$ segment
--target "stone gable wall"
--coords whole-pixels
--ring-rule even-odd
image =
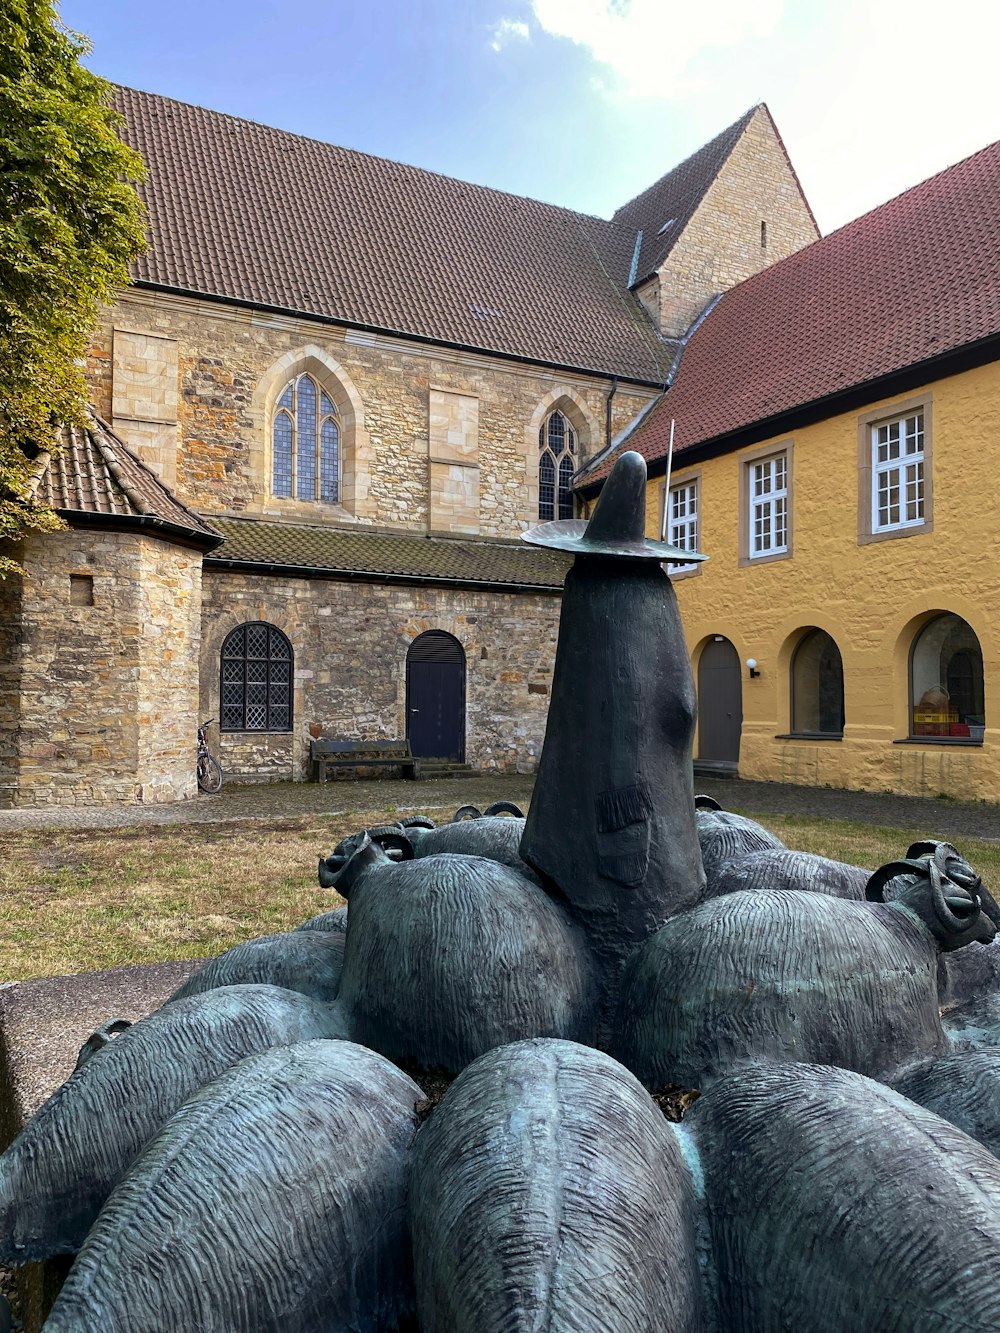
[[[533,771],[541,749],[551,685],[561,598],[555,594],[525,594],[311,579],[276,579],[207,569],[203,583],[201,716],[219,718],[220,646],[231,629],[248,620],[266,620],[286,633],[295,653],[292,734],[210,732],[228,778],[235,780],[290,780],[308,777],[309,724],[317,724],[329,739],[396,739],[406,735],[406,654],[411,641],[427,629],[442,629],[456,636],[466,654],[466,761],[476,768],[518,772]]]
[[[200,510],[280,517],[309,522],[367,523],[407,530],[475,531],[486,536],[511,536],[537,520],[537,424],[530,430],[542,403],[564,406],[577,431],[582,459],[603,447],[609,380],[546,371],[471,353],[450,352],[397,339],[169,295],[128,290],[114,308],[105,311],[87,362],[92,390],[102,416],[110,413],[112,394],[120,400],[112,363],[116,329],[147,333],[161,365],[176,353],[179,383],[176,401],[177,447],[173,486],[180,498]],[[289,377],[306,367],[333,395],[344,424],[344,496],[341,505],[270,497],[270,417],[274,402]],[[444,396],[464,402],[465,453],[478,459],[478,493],[468,477],[456,478],[432,446],[432,415]],[[612,431],[620,431],[657,392],[620,384],[612,404]],[[148,431],[133,440],[128,420],[115,418],[124,438],[149,453]],[[166,477],[170,461],[158,459],[157,465]]]
[[[2,606],[0,633],[12,644],[19,688],[17,725],[8,729],[6,711],[0,753],[8,755],[0,803],[18,806],[126,804],[177,799],[194,795],[195,719],[201,566],[201,553],[128,533],[79,530],[27,539],[21,559],[29,578],[19,581],[21,612],[14,623],[10,605]]]
[[[712,298],[816,240],[819,234],[768,112],[760,107],[660,270],[659,275],[660,329],[666,337],[682,337]],[[767,225],[766,247],[761,244],[761,222]],[[651,297],[647,290],[642,300],[649,308]]]

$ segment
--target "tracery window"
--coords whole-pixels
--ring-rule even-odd
[[[221,731],[258,731],[285,732],[292,729],[292,688],[293,654],[290,642],[280,630],[264,621],[251,621],[237,627],[227,635],[221,650],[220,727]]]
[[[275,497],[335,503],[340,500],[340,426],[336,408],[330,397],[309,374],[302,373],[289,382],[276,403],[272,424],[272,491]]]
[[[539,430],[539,520],[544,521],[573,518],[573,492],[572,481],[576,468],[576,443],[575,432],[561,412],[555,410],[545,420]]]

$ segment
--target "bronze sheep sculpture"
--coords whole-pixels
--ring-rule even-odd
[[[691,758],[696,699],[674,591],[661,564],[694,557],[644,536],[645,463],[627,453],[617,461],[591,519],[544,524],[525,539],[571,552],[543,756],[530,809],[464,809],[440,827],[420,816],[351,834],[319,862],[319,882],[347,900],[284,934],[245,943],[208,964],[159,1011],[120,1032],[101,1030],[73,1075],[0,1158],[0,1263],[77,1253],[45,1325],[49,1333],[779,1333],[986,1333],[1000,1326],[1000,911],[972,867],[950,843],[921,842],[875,873],[790,850],[759,824],[694,797]]]

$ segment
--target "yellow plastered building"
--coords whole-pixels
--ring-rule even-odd
[[[646,531],[707,555],[705,563],[672,570],[700,695],[696,768],[761,780],[992,800],[1000,798],[1000,493],[996,460],[1000,431],[1000,323],[994,310],[1000,283],[995,241],[1000,220],[1000,150],[994,145],[722,295],[690,333],[669,390],[619,446],[640,449],[649,462]],[[591,467],[582,492],[592,499],[610,465],[610,455]]]

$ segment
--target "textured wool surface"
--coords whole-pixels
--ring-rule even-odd
[[[344,1015],[351,1037],[394,1059],[455,1072],[493,1047],[537,1035],[589,1040],[594,1027],[595,993],[591,964],[584,940],[562,907],[513,869],[484,858],[446,854],[398,863],[374,863],[351,888],[350,921],[338,1008]]]
[[[777,891],[739,892],[712,900],[668,921],[633,957],[623,979],[615,1053],[648,1086],[669,1082],[702,1089],[734,1065],[754,1059],[832,1063],[877,1077],[888,1076],[920,1056],[944,1053],[946,1041],[939,1015],[936,980],[939,951],[929,931],[902,910],[891,906],[847,901],[815,893]]]
[[[696,1245],[696,1205],[677,1139],[649,1095],[624,1068],[602,1053],[564,1041],[541,1040],[518,1043],[486,1055],[462,1072],[417,1138],[411,1161],[410,1198],[418,1311],[422,1333],[526,1333],[536,1330],[694,1333],[704,1327]]]
[[[536,883],[540,882],[535,873],[519,856],[519,847],[525,824],[524,818],[489,816],[478,819],[469,819],[446,824],[427,831],[409,830],[413,834],[420,833],[413,839],[416,857],[451,853],[486,857],[511,867]]]
[[[236,946],[212,960],[196,973],[171,997],[172,1001],[223,986],[256,983],[269,984],[297,991],[321,1001],[333,1001],[338,994],[344,954],[344,935],[336,931],[297,930],[256,938]]]
[[[416,1125],[413,1107],[423,1094],[413,1081],[375,1053],[346,1042],[312,1041],[247,1058],[187,1101],[134,1165],[101,1212],[45,1324],[48,1333],[158,1333],[182,1329],[208,1333],[318,1333],[332,1329],[367,1331],[395,1327],[395,1318],[413,1298],[405,1202],[405,1160]]]
[[[344,906],[310,918],[295,929],[301,931],[320,931],[346,934],[348,908]]]
[[[698,835],[707,882],[707,892],[714,893],[713,882],[722,868],[755,852],[770,849],[784,849],[784,843],[768,830],[754,820],[725,811],[698,809],[696,813]]]
[[[233,986],[179,1001],[134,1024],[84,1063],[40,1109],[0,1159],[0,1260],[24,1262],[77,1251],[109,1193],[141,1151],[188,1096],[248,1055],[277,1046],[335,1035],[337,1018],[328,1007],[299,994],[271,986]]]
[[[806,852],[767,849],[749,853],[722,866],[709,882],[708,891],[713,897],[738,891],[783,890],[802,890],[862,902],[872,871]]]
[[[703,1095],[684,1122],[699,1145],[718,1281],[721,1326],[729,1333],[848,1333],[985,1333],[1000,1328],[1000,1164],[987,1150],[950,1124],[872,1080],[842,1069],[791,1064],[742,1069]]]
[[[1000,1157],[1000,1048],[973,1051],[963,1051],[921,1064],[905,1072],[894,1084],[895,1089],[914,1102],[934,1112],[980,1142],[996,1156]]]

